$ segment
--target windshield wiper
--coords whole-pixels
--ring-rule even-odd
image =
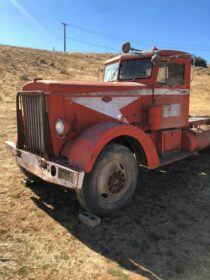
[[[139,78],[137,77],[136,77],[132,79],[132,82],[134,82]]]

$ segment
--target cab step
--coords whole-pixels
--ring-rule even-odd
[[[160,166],[163,166],[174,162],[188,157],[192,155],[196,155],[197,153],[197,151],[192,152],[188,152],[182,151],[179,150],[179,151],[170,152],[160,157]]]

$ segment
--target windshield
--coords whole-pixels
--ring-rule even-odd
[[[117,80],[119,67],[119,62],[111,64],[110,64],[105,67],[104,74],[104,82],[108,82],[115,81]]]
[[[130,60],[124,61],[121,63],[120,70],[119,79],[122,80],[134,80],[139,78],[140,79],[145,79],[150,77],[151,75],[152,69],[152,65],[151,58],[145,58],[147,59]]]

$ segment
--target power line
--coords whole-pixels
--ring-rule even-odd
[[[38,46],[47,45],[55,42],[63,40],[63,38],[56,38],[56,39],[48,41],[43,42],[41,43],[37,43],[39,44],[35,46]]]
[[[76,25],[71,24],[71,28],[72,27],[79,30],[95,35],[101,37],[110,39],[120,41],[122,41],[122,39],[114,37],[111,35],[112,36],[107,35],[109,36],[103,35],[103,34],[98,32],[92,31],[89,29],[84,28]]]
[[[67,37],[66,34],[66,28],[68,25],[67,23],[62,23],[64,27],[64,52],[66,52],[66,39],[68,39],[84,44],[112,51],[116,52],[120,52],[120,49],[117,49],[106,46],[99,44],[83,40],[78,39],[71,37]],[[112,36],[108,36],[98,33],[100,32],[95,32],[91,30],[85,28],[72,24],[69,25],[70,26],[77,29],[94,35],[99,37],[103,37],[108,39],[120,41],[122,42],[123,40],[118,37],[118,38]],[[187,48],[179,47],[180,49],[185,50],[189,52],[189,50],[194,51],[198,51],[209,52],[210,50],[210,49],[191,48]],[[58,39],[53,40],[43,43],[39,43],[38,46],[40,45],[44,45],[52,43],[58,41],[62,40],[62,38],[58,38]],[[131,41],[134,43],[135,43],[135,41]],[[175,47],[174,45],[173,47]]]
[[[191,45],[189,46],[185,44],[181,43],[178,44],[170,42],[171,43],[167,42],[155,41],[155,44],[154,41],[141,40],[141,44],[144,45],[151,45],[149,46],[156,44],[166,45],[176,46],[181,48],[185,47],[185,49],[192,50],[209,51],[209,49],[192,48],[191,46],[199,47],[204,48],[210,48],[210,46],[206,45],[207,46],[197,44]],[[71,24],[71,27],[82,31],[88,33],[92,34],[96,36],[101,37],[108,39],[119,41],[121,41],[121,42],[125,40],[124,38],[111,34],[107,35],[104,35],[104,33],[94,31],[74,24]],[[132,39],[131,37],[131,41],[136,44],[139,44],[139,41],[136,41],[139,39],[134,38]]]
[[[119,52],[119,49],[116,49],[101,45],[90,42],[77,39],[76,39],[72,37],[68,37],[66,38],[80,43],[86,44],[88,45],[97,47],[113,51],[115,51]]]

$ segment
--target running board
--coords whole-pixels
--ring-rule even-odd
[[[160,166],[163,166],[174,162],[180,160],[184,159],[192,155],[198,154],[197,153],[197,151],[192,152],[176,151],[175,152],[171,152],[161,157],[160,158]]]

